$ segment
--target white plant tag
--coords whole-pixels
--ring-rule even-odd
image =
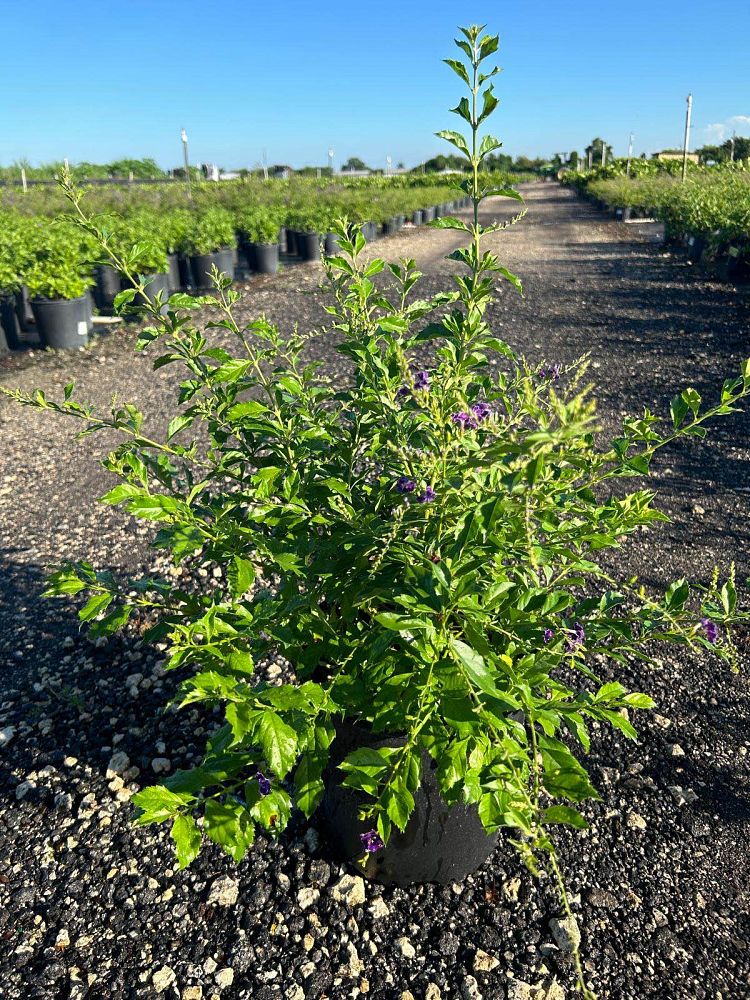
[[[77,334],[80,336],[86,336],[88,332],[88,326],[86,320],[79,320],[77,326]]]

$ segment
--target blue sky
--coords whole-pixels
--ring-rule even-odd
[[[123,156],[153,156],[165,167],[181,161],[180,127],[188,129],[191,160],[216,162],[225,168],[258,164],[265,150],[269,163],[326,163],[326,149],[333,147],[337,166],[351,154],[383,167],[387,155],[411,165],[448,148],[431,134],[458,121],[446,111],[458,101],[460,82],[440,60],[457,52],[452,41],[457,23],[484,22],[501,36],[497,90],[501,103],[492,126],[510,154],[544,155],[583,148],[594,135],[603,135],[623,155],[632,129],[637,153],[681,144],[686,92],[694,91],[694,146],[737,132],[750,135],[749,0],[715,0],[710,6],[693,0],[571,0],[567,2],[449,3],[442,0],[396,3],[205,0],[76,0],[72,2],[5,3],[0,81],[4,98],[0,112],[0,164],[26,156],[33,162],[63,158],[104,162]]]

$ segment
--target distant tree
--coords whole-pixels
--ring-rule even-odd
[[[611,145],[606,144],[604,140],[600,137],[595,137],[585,150],[586,162],[587,166],[590,153],[593,167],[600,166],[602,159],[602,149],[605,148],[605,159],[607,163],[613,158],[613,150]]]
[[[701,163],[713,162],[718,163],[728,162],[732,156],[732,139],[727,139],[720,145],[706,145],[696,150]],[[734,161],[743,160],[750,157],[750,138],[737,136],[734,140]]]
[[[405,165],[402,160],[396,163],[396,169],[400,170],[404,170],[405,169]]]
[[[577,151],[572,151],[568,157],[568,167],[572,170],[577,170],[579,166],[579,155]]]
[[[360,157],[352,156],[342,166],[342,171],[359,170],[366,170],[370,169],[367,165]]]
[[[514,163],[514,169],[521,171],[536,171],[543,167],[546,161],[541,158],[531,158],[523,155],[521,156],[517,156]]]

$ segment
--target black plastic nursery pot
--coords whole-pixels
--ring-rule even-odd
[[[234,252],[232,248],[227,247],[207,254],[190,255],[190,264],[193,282],[195,288],[213,288],[212,275],[212,265],[216,266],[219,271],[228,275],[232,281],[235,276],[235,268],[233,260]]]
[[[303,261],[309,261],[318,260],[320,256],[320,238],[317,233],[305,232],[297,232],[297,250]]]
[[[339,254],[341,248],[339,247],[338,238],[334,233],[327,233],[324,238],[324,251],[326,256],[333,256]]]
[[[373,222],[369,221],[361,224],[361,231],[367,243],[377,240],[377,225]]]
[[[18,320],[21,331],[28,332],[32,329],[35,321],[27,286],[22,286],[15,294],[15,306]]]
[[[427,223],[433,221],[436,217],[435,212],[435,208],[432,206],[422,209],[423,223]]]
[[[19,350],[24,346],[20,337],[20,327],[17,314],[15,298],[13,294],[0,295],[0,350],[3,344],[10,350]]]
[[[190,264],[190,260],[187,255],[180,253],[178,257],[179,288],[189,289],[193,287],[193,279],[192,270]]]
[[[297,233],[295,230],[287,228],[285,232],[286,244],[286,253],[289,255],[297,255]]]
[[[121,281],[119,273],[109,265],[99,265],[95,271],[96,282],[94,296],[97,308],[101,310],[112,311],[114,307],[114,299],[121,289]]]
[[[382,225],[382,231],[384,236],[388,236],[392,235],[396,233],[398,228],[396,218],[391,218],[384,221]]]
[[[254,270],[261,274],[274,274],[278,271],[279,259],[279,244],[250,244],[252,250],[253,266]]]
[[[87,332],[90,333],[93,329],[94,300],[90,290],[88,290],[84,293],[83,300],[83,304],[81,308],[81,318],[87,323]]]
[[[398,215],[395,219],[397,230],[402,229],[404,225],[406,220],[404,215]]]
[[[73,349],[83,346],[87,343],[89,330],[87,318],[88,312],[87,296],[85,294],[76,298],[53,300],[41,298],[31,299],[31,305],[42,344],[47,347],[58,349]]]
[[[180,290],[182,283],[180,273],[179,258],[177,253],[172,253],[167,255],[168,271],[168,286],[169,292],[174,292]]]
[[[403,745],[403,738],[398,736],[374,736],[366,726],[345,723],[337,725],[337,736],[332,747],[331,763],[327,773],[327,783],[319,814],[330,841],[339,854],[367,878],[380,882],[405,886],[410,884],[432,882],[445,885],[461,881],[485,862],[496,846],[498,834],[488,835],[482,825],[475,806],[458,805],[448,806],[442,798],[436,779],[437,764],[425,751],[422,755],[422,783],[415,795],[415,808],[403,833],[394,828],[388,843],[382,850],[366,854],[364,869],[360,863],[364,853],[361,836],[373,826],[358,819],[358,809],[369,801],[362,793],[336,784],[343,774],[335,769],[351,751],[363,746],[375,748]]]
[[[423,216],[423,212],[420,210],[415,210],[412,214],[411,221],[414,226],[421,226],[424,220]]]

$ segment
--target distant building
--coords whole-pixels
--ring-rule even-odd
[[[268,167],[268,176],[277,179],[287,180],[292,174],[294,172],[292,167],[288,165],[279,164]]]
[[[662,161],[682,161],[684,155],[682,151],[670,150],[666,150],[652,154],[652,158]],[[698,164],[700,161],[700,156],[696,153],[687,153],[687,161]]]

